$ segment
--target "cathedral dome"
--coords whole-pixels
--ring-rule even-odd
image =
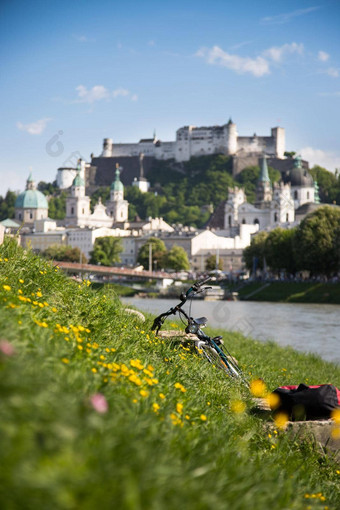
[[[291,184],[292,187],[296,186],[305,187],[314,187],[314,182],[313,178],[310,173],[305,169],[296,167],[291,170],[288,180]]]
[[[18,195],[15,204],[15,208],[43,209],[48,209],[48,203],[46,198],[44,194],[39,191],[35,189],[28,189]]]
[[[111,191],[119,192],[123,192],[124,191],[124,187],[123,184],[120,179],[120,171],[118,166],[117,165],[115,177],[115,181],[112,182],[111,187]]]

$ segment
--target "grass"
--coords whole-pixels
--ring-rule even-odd
[[[274,282],[249,297],[250,300],[257,301],[289,302],[304,303],[315,303],[340,304],[340,283],[327,283],[295,282]],[[247,296],[264,286],[264,282],[251,282],[238,290],[240,299],[247,299]]]
[[[262,419],[252,412],[253,404],[248,390],[226,377],[187,347],[160,340],[150,333],[151,316],[142,324],[136,316],[126,314],[115,293],[107,289],[94,291],[87,280],[80,284],[68,279],[48,262],[6,240],[0,251],[0,449],[0,506],[6,510],[44,509],[89,510],[95,508],[128,510],[199,509],[308,509],[339,508],[340,469],[331,456],[324,455],[310,440],[302,442],[288,437],[278,428],[269,431]],[[227,345],[240,362],[249,379],[262,377],[270,390],[284,383],[319,383],[331,381],[340,387],[340,368],[312,356],[306,356],[270,343],[255,342],[239,334],[223,332]]]

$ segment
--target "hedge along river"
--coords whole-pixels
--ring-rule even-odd
[[[194,299],[192,303],[191,316],[196,317],[204,316],[208,318],[208,326],[227,330],[238,331],[245,335],[261,341],[272,340],[282,346],[290,346],[299,351],[316,354],[325,360],[340,364],[340,307],[336,305],[299,304],[241,301],[207,301]],[[176,305],[179,300],[170,299],[123,298],[123,302],[134,306],[143,311],[152,313],[157,315]],[[188,302],[185,306],[188,311]]]

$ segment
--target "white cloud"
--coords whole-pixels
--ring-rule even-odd
[[[332,77],[336,77],[335,78],[339,76],[339,69],[331,67],[332,68],[328,68],[325,72],[327,72],[325,73]]]
[[[47,125],[52,119],[50,118],[44,118],[28,124],[24,124],[19,121],[17,123],[17,127],[18,129],[26,132],[32,135],[39,135],[45,130]]]
[[[137,101],[137,95],[132,93],[128,90],[121,87],[110,91],[102,85],[97,85],[88,90],[84,85],[80,85],[75,88],[78,94],[78,98],[72,102],[79,103],[85,103],[92,104],[95,102],[104,100],[109,101],[121,97],[129,97],[133,101]]]
[[[99,101],[105,99],[109,99],[110,95],[109,91],[105,87],[101,85],[97,85],[93,87],[89,91],[84,85],[80,85],[75,88],[78,93],[78,98],[75,102],[82,102],[91,104],[96,101]]]
[[[232,70],[240,74],[249,73],[257,77],[270,73],[268,61],[261,56],[255,58],[245,57],[230,54],[224,51],[219,46],[215,46],[212,48],[201,48],[196,54],[196,56],[204,58],[208,64],[215,64]]]
[[[313,6],[315,7],[304,8],[306,9],[300,9],[286,13],[280,14],[278,15],[265,17],[261,19],[261,23],[266,25],[273,24],[283,24],[288,22],[297,17],[302,16],[309,13],[319,9],[321,7],[317,6]]]
[[[285,44],[279,47],[272,47],[268,49],[263,52],[263,56],[267,57],[275,62],[281,62],[283,57],[287,54],[291,54],[296,53],[302,55],[304,50],[304,47],[302,43],[298,44],[294,42],[290,44]]]
[[[112,91],[112,96],[115,98],[121,96],[123,96],[124,97],[129,95],[131,93],[127,90],[122,88],[119,88]]]
[[[321,50],[318,53],[318,60],[324,62],[328,61],[330,56],[329,54]]]
[[[294,53],[302,55],[304,50],[304,45],[293,42],[282,45],[279,47],[272,47],[266,50],[260,55],[259,55],[254,58],[248,57],[243,57],[238,55],[227,53],[218,46],[214,46],[213,48],[202,48],[196,52],[196,56],[203,58],[208,64],[217,65],[230,69],[240,74],[249,73],[257,77],[259,77],[270,73],[270,62],[280,63],[285,55]]]
[[[340,168],[340,154],[332,151],[327,152],[319,149],[315,149],[311,147],[304,147],[298,151],[301,155],[303,159],[308,161],[311,167],[315,165],[318,165],[323,167],[330,171],[334,172],[336,168]]]

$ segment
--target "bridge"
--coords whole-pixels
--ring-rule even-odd
[[[137,279],[152,279],[161,280],[174,278],[173,274],[161,271],[156,271],[136,270],[132,269],[97,265],[86,264],[57,261],[53,261],[53,264],[68,273],[78,273],[108,276],[113,276]]]

